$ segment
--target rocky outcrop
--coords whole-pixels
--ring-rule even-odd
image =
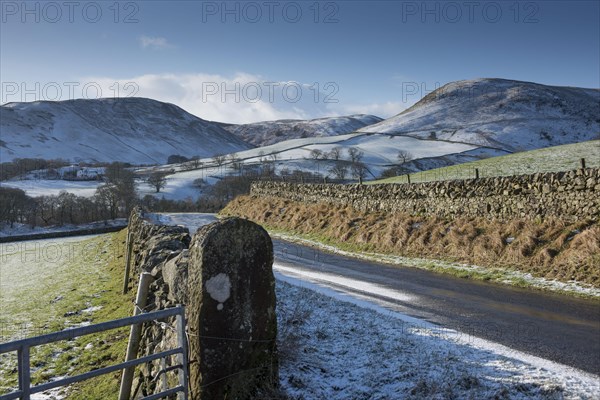
[[[301,184],[266,182],[257,182],[252,185],[251,195],[262,197],[270,196],[302,202],[327,202],[343,206],[350,206],[362,211],[378,211],[401,212],[414,215],[433,215],[445,218],[460,216],[486,217],[502,219],[519,218],[538,218],[555,217],[573,220],[584,218],[597,220],[600,215],[600,169],[580,169],[564,172],[540,174],[409,184],[353,185],[317,184]]]

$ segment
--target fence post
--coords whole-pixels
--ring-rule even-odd
[[[407,181],[409,185],[411,183],[410,174],[405,175],[407,176]]]
[[[479,179],[479,169],[477,168],[475,168],[475,179]]]
[[[580,159],[581,169],[585,169],[586,167],[586,165],[585,158],[582,158]]]
[[[19,384],[19,388],[22,392],[21,400],[30,400],[30,391],[31,387],[30,376],[30,350],[28,346],[24,345],[18,352]]]
[[[178,357],[182,367],[179,371],[179,383],[184,389],[183,393],[179,392],[178,396],[178,400],[184,400],[188,398],[188,349],[186,332],[185,327],[185,308],[181,305],[177,306],[182,308],[181,313],[176,315],[176,324],[178,347],[182,347],[182,354]]]
[[[126,246],[126,262],[124,276],[123,290],[122,293],[125,294],[128,292],[128,283],[130,271],[132,252],[133,245],[132,242],[133,235],[132,234],[128,229],[127,241]]]
[[[164,391],[168,390],[167,368],[166,362],[166,358],[161,358],[160,361],[160,365],[161,371],[159,372],[161,379],[160,377],[161,387],[160,391]]]
[[[154,278],[149,272],[144,272],[140,275],[140,279],[134,309],[134,315],[140,314],[146,305],[149,287]],[[139,348],[142,324],[132,324],[130,331],[130,336],[125,361],[136,359]],[[119,400],[129,400],[131,392],[131,389],[135,367],[131,367],[124,369],[119,394]]]

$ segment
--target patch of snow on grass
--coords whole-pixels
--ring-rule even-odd
[[[280,382],[284,391],[294,399],[394,399],[407,398],[424,399],[472,398],[551,399],[590,399],[600,392],[600,385],[598,377],[501,346],[398,313],[376,304],[314,284],[276,273],[277,283],[280,365]]]
[[[100,306],[92,306],[85,309],[81,310],[82,313],[92,313],[96,311],[100,310],[104,307]]]

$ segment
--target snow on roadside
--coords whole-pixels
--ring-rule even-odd
[[[482,340],[389,310],[382,306],[276,272],[278,304],[280,364],[280,380],[282,387],[293,399],[388,399],[409,398],[446,399],[450,398],[547,399],[593,399],[600,393],[600,377]]]
[[[484,267],[475,265],[450,262],[440,260],[416,258],[377,253],[365,252],[352,252],[343,250],[335,246],[322,243],[318,241],[303,238],[298,236],[276,232],[268,232],[272,237],[313,247],[337,254],[353,257],[365,260],[390,264],[430,270],[435,268],[452,271],[463,271],[478,274],[494,274],[502,276],[501,283],[510,284],[515,281],[525,282],[532,287],[549,291],[570,293],[595,298],[600,298],[600,289],[584,283],[575,281],[563,282],[533,276],[528,273],[517,271],[510,271],[502,269]]]

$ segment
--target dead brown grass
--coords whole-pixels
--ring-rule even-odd
[[[337,242],[348,243],[360,249],[411,257],[432,258],[469,263],[490,267],[507,267],[530,273],[534,276],[564,281],[577,280],[600,288],[600,225],[592,220],[572,222],[550,219],[540,222],[518,219],[507,221],[490,220],[483,218],[460,218],[449,220],[433,217],[421,217],[380,212],[366,213],[347,207],[340,207],[326,203],[307,204],[276,198],[261,198],[242,196],[231,202],[221,213],[225,215],[241,216],[272,228],[321,237]]]

